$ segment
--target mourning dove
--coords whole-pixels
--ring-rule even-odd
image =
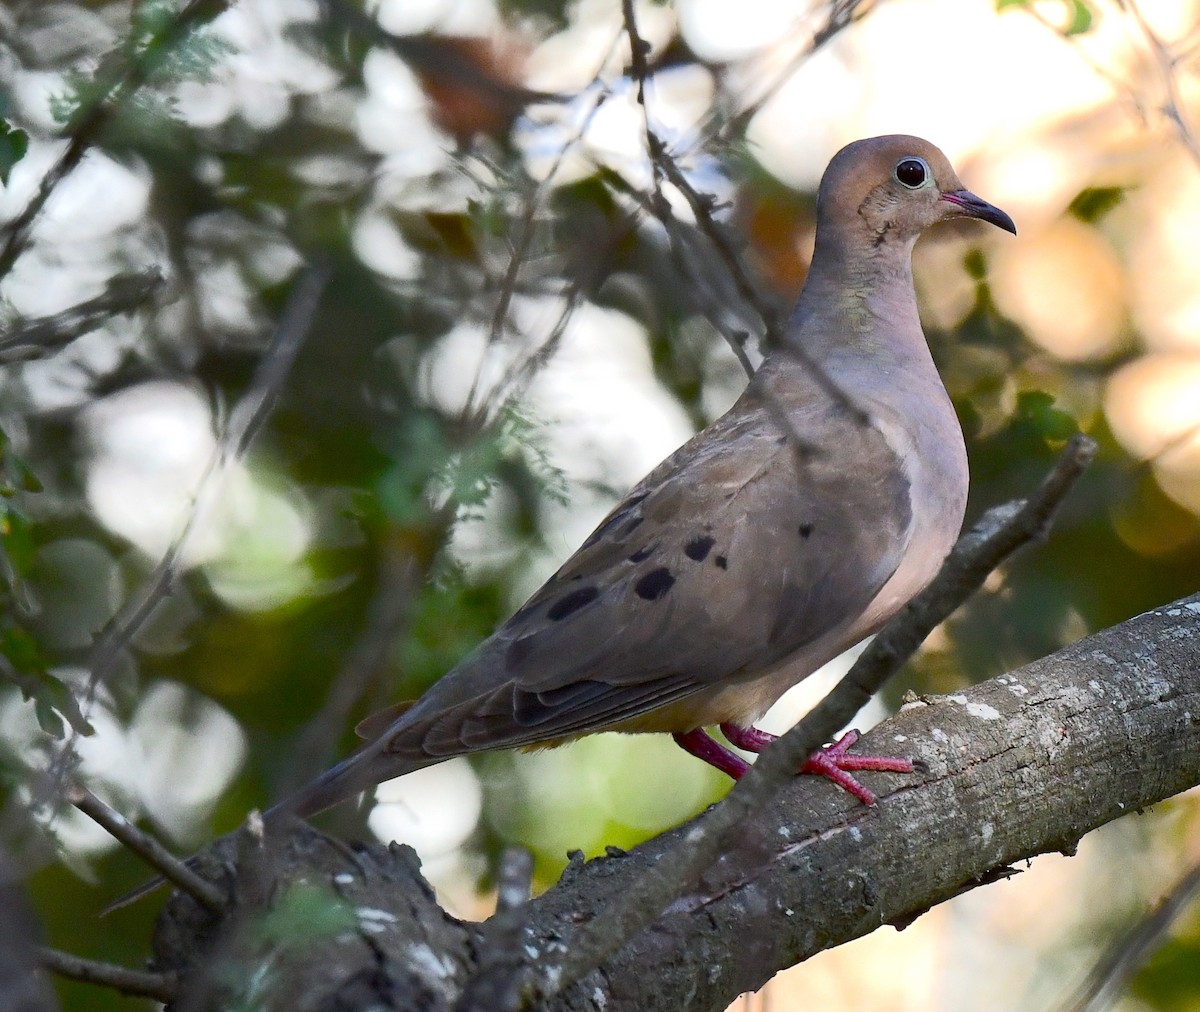
[[[962,433],[920,327],[911,269],[912,245],[925,228],[947,219],[977,218],[1016,234],[1011,217],[965,189],[942,151],[916,136],[890,135],[852,142],[833,157],[818,188],[816,245],[808,278],[782,337],[729,411],[673,453],[632,489],[576,552],[507,622],[413,704],[394,707],[359,726],[372,741],[271,811],[308,816],[393,777],[460,755],[501,748],[552,745],[601,731],[671,733],[682,747],[736,778],[748,765],[704,730],[718,724],[729,743],[756,752],[772,739],[752,725],[790,687],[881,626],[933,578],[960,532],[969,477]],[[870,804],[875,797],[846,771],[856,769],[912,770],[908,761],[847,754],[854,733],[810,759],[803,772],[823,772]]]

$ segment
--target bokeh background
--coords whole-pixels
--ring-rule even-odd
[[[784,310],[805,277],[819,173],[842,143],[878,132],[916,132],[944,148],[968,186],[1015,217],[1019,237],[968,224],[926,236],[915,254],[925,327],[967,433],[973,481],[969,516],[1030,489],[1077,428],[1099,440],[1101,456],[1067,505],[1050,542],[1028,549],[935,634],[859,725],[879,719],[907,689],[944,692],[992,676],[1200,586],[1200,138],[1200,4],[1192,0],[738,0],[635,3],[639,31],[651,43],[645,112],[638,104],[618,0],[384,0],[380,3],[255,0],[205,4],[181,36],[168,1],[9,2],[0,8],[0,217],[25,209],[72,136],[86,141],[84,158],[53,190],[18,256],[0,255],[0,705],[1,847],[21,875],[51,944],[133,966],[145,958],[155,902],[93,916],[146,872],[102,831],[59,802],[53,785],[73,768],[101,797],[187,853],[354,747],[353,723],[381,705],[417,695],[525,599],[644,471],[732,403],[745,380],[729,341],[757,357],[762,311]],[[1051,1009],[1065,1001],[1104,948],[1200,857],[1200,808],[1191,793],[1091,834],[1074,857],[1042,856],[1016,876],[783,973],[739,1008]],[[373,810],[332,813],[323,826],[412,842],[451,910],[485,917],[496,854],[513,842],[535,853],[539,888],[554,882],[570,851],[632,846],[717,800],[729,784],[665,740],[596,737],[553,752],[456,760],[382,787]],[[1200,1009],[1200,911],[1188,911],[1119,1001],[1122,1009]],[[648,121],[696,190],[709,193],[760,293],[748,304],[677,189],[657,179],[645,151]],[[765,726],[786,728],[846,663],[785,698]],[[148,1006],[80,985],[58,986],[65,1009]],[[669,229],[653,213],[656,189],[672,209]]]

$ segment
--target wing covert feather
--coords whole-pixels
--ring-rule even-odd
[[[753,384],[738,407],[666,459],[617,505],[582,546],[492,637],[435,685],[394,730],[393,750],[441,756],[550,739],[602,728],[726,681],[749,679],[861,612],[900,564],[912,524],[909,490],[902,466],[880,433],[833,405],[811,407],[823,417],[804,419],[801,431],[826,433],[836,453],[798,452],[763,405],[755,403]],[[863,462],[857,473],[847,473],[839,462],[849,458]]]

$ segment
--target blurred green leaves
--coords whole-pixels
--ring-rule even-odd
[[[21,496],[41,491],[41,484],[23,459],[14,453],[8,437],[0,429],[0,678],[16,686],[26,701],[32,701],[38,723],[42,730],[56,738],[62,738],[66,732],[63,717],[78,734],[92,734],[92,727],[85,719],[70,688],[51,672],[42,639],[32,631],[29,622],[31,607],[26,581],[35,562],[35,528],[21,507]]]
[[[28,149],[28,134],[23,130],[13,127],[5,119],[0,119],[0,184],[7,185],[12,169],[25,155]]]
[[[1064,15],[1064,20],[1054,25],[1066,36],[1078,35],[1089,31],[1093,25],[1095,14],[1094,6],[1086,0],[1060,0]],[[996,0],[996,10],[1001,11],[1008,9],[1024,9],[1032,11],[1038,0]]]

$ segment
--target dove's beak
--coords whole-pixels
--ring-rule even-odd
[[[959,190],[941,194],[941,200],[949,202],[959,208],[958,215],[974,218],[988,222],[1015,235],[1017,231],[1015,224],[1009,215],[997,207],[983,200],[968,190]]]

